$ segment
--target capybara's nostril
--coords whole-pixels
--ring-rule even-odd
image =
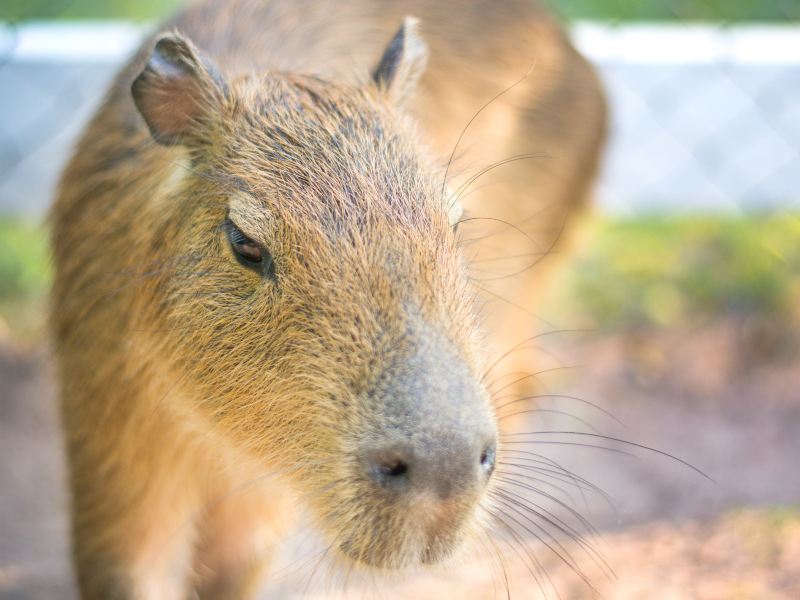
[[[388,443],[385,447],[369,449],[363,455],[368,476],[376,486],[396,495],[431,493],[443,499],[463,493],[474,493],[485,485],[494,470],[496,461],[496,443],[493,436],[488,443],[484,436],[458,435],[442,435],[417,448],[407,441]]]
[[[480,462],[481,468],[487,477],[491,476],[495,467],[496,461],[496,443],[494,440],[486,445],[480,456]]]
[[[410,468],[410,452],[408,456],[393,450],[392,452],[381,452],[371,453],[368,459],[368,472],[371,479],[381,487],[398,491],[407,488]]]
[[[378,466],[381,475],[385,477],[389,477],[393,478],[400,477],[406,474],[408,470],[408,466],[403,460],[395,460],[387,464],[383,464]]]

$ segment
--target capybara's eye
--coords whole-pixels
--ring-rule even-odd
[[[228,218],[226,218],[225,227],[230,245],[234,255],[239,263],[267,277],[274,278],[275,274],[274,262],[268,251],[256,242],[249,238]]]

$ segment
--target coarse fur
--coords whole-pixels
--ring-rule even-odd
[[[529,264],[553,250],[568,217],[583,203],[595,172],[605,125],[603,100],[594,74],[540,7],[524,0],[446,2],[209,0],[189,6],[146,43],[114,83],[67,166],[52,214],[55,273],[52,314],[70,471],[74,557],[81,594],[87,598],[181,598],[193,590],[203,598],[251,597],[300,500],[336,554],[379,569],[400,569],[444,560],[480,529],[489,509],[486,484],[431,474],[419,494],[389,495],[366,476],[364,461],[399,435],[417,456],[442,456],[448,466],[460,460],[460,448],[487,447],[497,426],[486,379],[493,353],[523,343],[533,327],[517,310],[538,293]],[[266,278],[236,263],[225,232],[228,218],[274,258],[275,278]],[[450,217],[456,197],[470,214],[513,225],[503,232],[475,228],[477,243],[466,244],[454,234]],[[523,267],[499,267],[482,282],[474,265],[511,254],[520,234],[528,245]],[[163,83],[185,66],[192,86],[188,104],[166,106],[174,91]],[[407,14],[416,17],[429,52],[417,43],[415,21],[405,20],[406,45],[383,51]],[[512,157],[521,159],[487,173],[478,192],[469,185],[479,170]],[[516,356],[505,371],[530,371],[526,358]],[[509,301],[482,311],[479,303],[498,296]]]

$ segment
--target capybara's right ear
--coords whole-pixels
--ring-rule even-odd
[[[218,111],[226,93],[226,82],[210,62],[204,58],[189,40],[176,33],[169,33],[159,38],[142,73],[134,81],[131,89],[134,102],[156,141],[165,145],[186,144],[203,124]]]
[[[373,82],[382,90],[387,93],[392,100],[402,103],[414,89],[426,66],[428,55],[428,48],[418,33],[419,23],[416,18],[407,16],[386,49],[373,73]]]

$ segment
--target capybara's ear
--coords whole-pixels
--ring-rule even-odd
[[[186,144],[219,109],[226,92],[226,84],[216,69],[194,46],[189,40],[176,33],[168,33],[158,39],[143,71],[134,81],[131,89],[134,102],[156,141],[165,145]]]
[[[387,47],[373,74],[373,79],[379,88],[385,91],[394,101],[403,102],[415,87],[426,66],[428,54],[427,46],[418,33],[418,19],[411,17],[406,17],[403,23]]]

